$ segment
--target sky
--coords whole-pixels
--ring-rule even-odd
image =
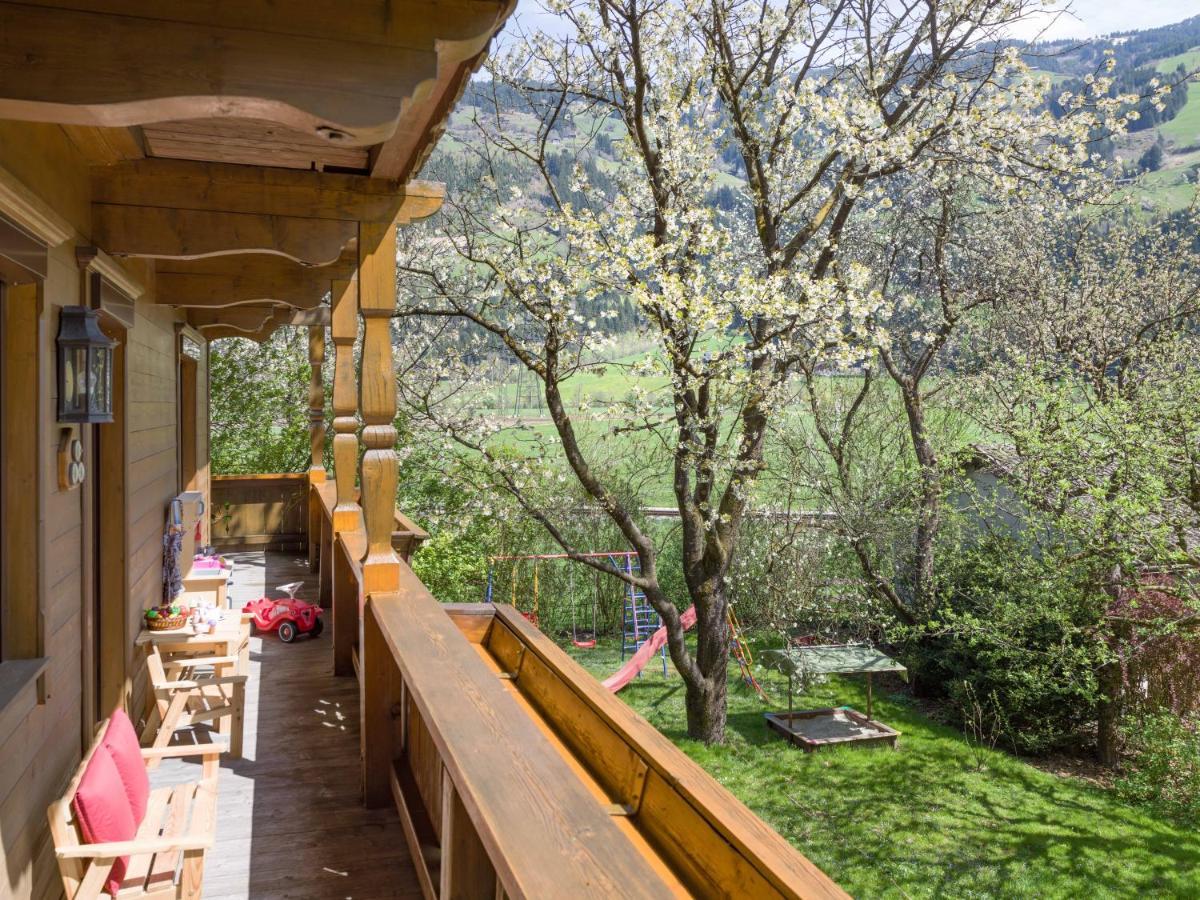
[[[1113,32],[1151,28],[1177,22],[1200,13],[1200,0],[1072,0],[1069,13],[1064,11],[1068,4],[1060,0],[1057,13],[1038,17],[1014,30],[1014,38],[1031,39],[1044,31],[1044,39],[1088,38]],[[554,17],[541,11],[536,0],[518,0],[517,14],[526,27],[554,31]]]
[[[1013,33],[1015,37],[1030,39],[1046,28],[1045,39],[1088,38],[1120,31],[1140,30],[1175,23],[1200,13],[1200,0],[1075,0],[1070,5],[1070,12],[1061,12],[1067,4],[1059,4],[1060,13],[1048,16],[1040,16],[1036,22],[1028,22]],[[522,6],[529,0],[521,0]]]

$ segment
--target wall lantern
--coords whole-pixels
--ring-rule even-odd
[[[109,423],[113,421],[112,358],[116,343],[99,329],[99,312],[78,306],[68,306],[61,309],[59,332],[57,337],[58,357],[58,421],[70,423]]]

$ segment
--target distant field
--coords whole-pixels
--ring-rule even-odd
[[[624,417],[609,416],[605,399],[612,387],[599,378],[589,386],[600,395],[581,394],[580,399],[588,401],[589,411],[573,416],[577,436],[593,466],[633,485],[642,503],[653,506],[669,506],[675,503],[669,452],[656,436],[644,431],[614,433],[614,426],[630,424]],[[567,471],[555,430],[543,409],[522,408],[514,412],[510,407],[503,415],[512,424],[497,435],[494,443],[524,456],[543,459],[552,471]],[[808,509],[821,505],[815,495],[779,480],[788,469],[788,452],[777,434],[773,433],[767,439],[766,453],[769,475],[759,482],[755,492],[760,502],[785,504],[784,492],[790,493],[791,502]],[[983,439],[975,425],[955,418],[954,423],[931,410],[930,426],[947,435],[948,440],[959,447]],[[794,437],[813,432],[811,411],[804,402],[798,402],[774,423],[776,428]],[[831,376],[821,378],[818,391],[830,401],[840,395],[849,398],[862,382],[857,377]],[[661,407],[657,417],[669,434],[671,416],[664,384],[658,379],[644,379],[643,386],[661,392]],[[735,423],[730,415],[722,427],[722,434],[729,436]],[[577,395],[572,388],[566,392],[573,408]],[[625,374],[625,390],[637,379]]]
[[[1195,48],[1187,52],[1160,60],[1155,67],[1158,72],[1172,72],[1182,63],[1188,71],[1200,69],[1200,48]]]
[[[1194,78],[1189,86],[1188,102],[1172,120],[1160,126],[1159,130],[1167,140],[1174,142],[1178,146],[1185,146],[1200,142],[1200,80]],[[1155,66],[1158,71],[1166,73],[1173,73],[1181,63],[1189,71],[1200,71],[1200,47],[1185,53],[1162,60]]]

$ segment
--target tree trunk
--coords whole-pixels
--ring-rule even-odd
[[[1122,667],[1123,642],[1129,637],[1127,631],[1115,626],[1108,640],[1114,658],[1101,666],[1098,672],[1098,685],[1100,694],[1097,725],[1097,757],[1104,766],[1114,767],[1119,763],[1118,748],[1119,728],[1123,712],[1124,688],[1124,675]],[[1120,597],[1121,570],[1114,567],[1108,574],[1103,591],[1109,598],[1110,604]]]
[[[715,589],[702,598],[696,598],[697,620],[697,638],[694,673],[681,668],[685,683],[686,695],[687,731],[689,737],[707,744],[716,744],[724,741],[727,712],[727,679],[730,641],[728,628],[727,599],[723,589]]]
[[[1122,674],[1119,662],[1113,661],[1101,666],[1098,675],[1100,698],[1098,711],[1097,746],[1097,757],[1104,766],[1115,767],[1119,761],[1118,754],[1118,730],[1121,718]]]

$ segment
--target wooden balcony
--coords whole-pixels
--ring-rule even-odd
[[[326,634],[285,646],[272,636],[253,639],[245,757],[222,772],[217,843],[205,876],[205,897],[660,897],[664,896],[845,897],[836,885],[675,747],[514,611],[503,605],[446,606],[438,603],[403,561],[398,591],[365,593],[359,561],[366,539],[358,529],[333,534],[333,485],[317,482],[310,487],[314,557],[277,551],[240,551],[231,595],[240,604],[291,580],[305,582],[304,598],[329,597]],[[393,540],[406,547],[415,527],[401,516]]]
[[[224,763],[219,781],[217,843],[207,857],[203,889],[206,900],[364,898],[416,898],[422,895],[396,810],[366,808],[362,805],[359,764],[359,701],[356,681],[331,677],[329,633],[314,640],[300,639],[287,646],[271,635],[252,637],[243,759]],[[305,581],[300,597],[315,597],[316,579],[299,554],[257,551],[231,554],[237,565],[230,593],[236,605],[257,598],[281,583]],[[184,780],[197,765],[176,761],[165,763],[156,774],[156,784]]]

